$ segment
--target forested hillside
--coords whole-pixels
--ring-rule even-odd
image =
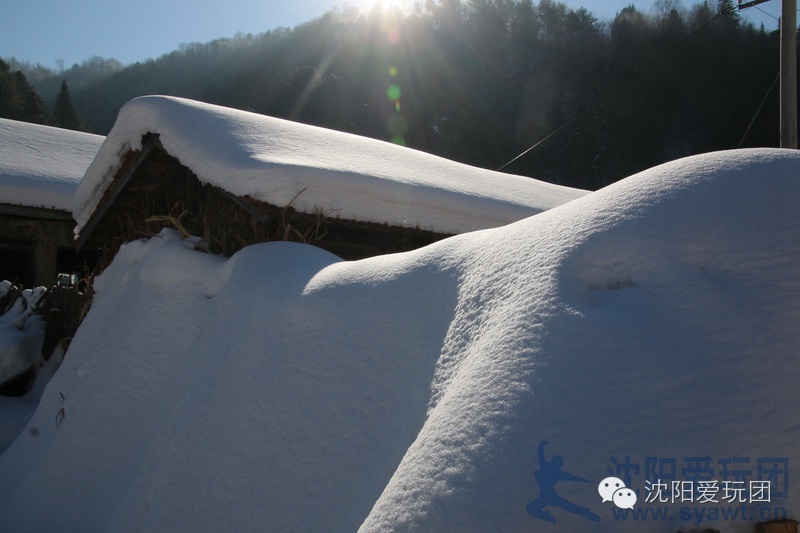
[[[52,109],[47,104],[31,84],[25,74],[19,69],[12,70],[9,64],[0,59],[0,117],[14,120],[81,131],[85,131],[86,127],[80,114],[73,104],[66,80],[62,78]]]
[[[75,104],[91,131],[106,134],[123,103],[144,93],[177,95],[387,140],[475,165],[496,170],[538,141],[547,140],[503,169],[559,183],[594,189],[661,162],[691,154],[741,146],[776,146],[778,142],[778,90],[768,93],[780,69],[778,34],[744,23],[729,0],[684,7],[676,0],[659,0],[648,13],[626,7],[611,21],[600,21],[585,9],[574,10],[551,0],[429,0],[412,12],[378,8],[366,13],[343,8],[298,27],[186,45],[159,58],[127,66],[98,58],[48,76],[39,66],[30,78],[45,99],[52,99],[63,77],[68,81]]]

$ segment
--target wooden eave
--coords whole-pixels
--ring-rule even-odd
[[[111,184],[104,192],[98,204],[87,223],[83,227],[76,243],[76,248],[79,252],[92,235],[108,210],[114,203],[144,161],[154,149],[157,137],[151,135],[146,135],[143,140],[142,148],[139,152],[129,151],[125,156],[123,162],[112,179]]]
[[[66,211],[56,209],[52,209],[40,207],[33,207],[8,204],[0,204],[0,215],[32,219],[38,219],[71,222],[73,221],[72,214]]]

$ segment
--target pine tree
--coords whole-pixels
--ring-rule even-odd
[[[67,129],[82,131],[86,129],[81,117],[77,110],[73,105],[68,87],[65,78],[61,85],[60,90],[57,96],[55,107],[55,121],[57,126]]]
[[[53,118],[46,104],[26,79],[25,75],[20,71],[14,72],[14,86],[21,103],[21,107],[18,117],[10,117],[18,120],[47,125],[53,125]]]
[[[14,78],[11,72],[9,65],[0,58],[0,118],[15,118],[16,110],[19,106],[15,87]]]
[[[9,65],[0,59],[0,117],[14,120],[32,122],[42,124],[52,124],[52,119],[45,103],[35,91],[21,71],[12,71]]]
[[[722,17],[723,27],[730,29],[735,29],[740,27],[740,16],[734,4],[733,0],[718,0],[717,5],[717,12],[726,14]]]

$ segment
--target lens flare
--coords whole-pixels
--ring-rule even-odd
[[[391,84],[387,91],[387,95],[390,100],[397,102],[400,98],[402,93],[400,87],[396,84]]]

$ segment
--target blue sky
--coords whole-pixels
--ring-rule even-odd
[[[58,58],[68,67],[92,56],[113,57],[126,64],[157,57],[178,48],[181,43],[206,42],[216,38],[233,36],[236,32],[259,33],[282,26],[292,27],[321,15],[337,6],[348,5],[367,8],[374,0],[250,0],[223,3],[206,0],[140,0],[136,2],[118,2],[114,0],[6,0],[0,23],[0,57],[12,57],[56,69]],[[601,19],[610,19],[626,5],[633,4],[643,11],[649,11],[655,0],[566,0],[571,7],[585,7]],[[747,14],[758,24],[763,21],[768,29],[776,28],[781,0],[771,0],[759,7],[762,11],[751,9]],[[681,5],[688,7],[695,4],[696,0],[683,0]]]

